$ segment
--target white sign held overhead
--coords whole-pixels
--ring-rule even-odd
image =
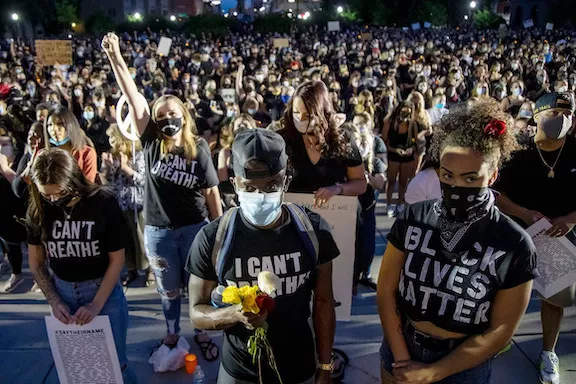
[[[417,23],[416,23],[411,24],[412,31],[413,30],[418,30],[422,27],[421,26],[419,22]]]
[[[81,326],[64,324],[52,316],[45,316],[45,321],[50,347],[60,383],[65,384],[90,383],[99,383],[122,384],[123,380],[117,353],[108,315],[96,316],[90,323]]]
[[[328,21],[328,26],[327,24],[328,30],[328,32],[336,32],[340,31],[340,21]]]
[[[524,28],[530,28],[534,26],[534,23],[532,19],[526,19],[528,20],[524,20],[523,24]]]
[[[170,38],[165,37],[161,37],[160,41],[158,45],[157,52],[160,55],[164,56],[168,56],[169,54],[172,43],[172,39]]]
[[[424,22],[424,28],[428,29],[431,28],[432,24],[429,22]]]
[[[333,237],[339,249],[340,255],[333,261],[333,282],[334,298],[337,304],[336,309],[337,320],[342,321],[350,321],[351,315],[353,275],[355,252],[355,244],[356,234],[354,230],[350,230],[350,223],[356,223],[358,201],[357,197],[347,196],[335,196],[330,199],[328,203],[321,207],[314,207],[314,194],[285,193],[285,200],[306,208],[322,216],[330,226]]]
[[[554,28],[554,24],[549,22],[546,25],[546,30],[548,30],[552,31]]]

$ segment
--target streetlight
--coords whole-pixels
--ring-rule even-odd
[[[476,1],[472,0],[470,3],[470,8],[472,8],[472,9],[476,8],[477,4]]]
[[[467,20],[469,19],[468,15],[464,15],[464,19]]]
[[[337,11],[339,14],[343,12],[343,10],[344,10],[342,6],[338,6],[337,9]]]
[[[11,17],[13,21],[18,21],[19,19],[19,15],[17,13],[13,13],[12,12]]]
[[[71,23],[71,28],[74,28],[72,29],[76,28],[77,24],[74,22]]]
[[[175,20],[176,22],[176,16],[175,15],[171,15],[170,17],[170,21],[174,22]]]
[[[133,16],[135,20],[141,20],[142,17],[140,13],[139,12],[135,12]]]

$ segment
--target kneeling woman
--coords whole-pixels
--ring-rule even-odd
[[[443,121],[434,137],[433,148],[440,156],[440,178],[442,193],[441,199],[411,204],[397,219],[388,237],[389,242],[382,263],[378,285],[378,305],[385,336],[381,351],[383,383],[393,375],[397,382],[457,384],[490,383],[492,357],[509,343],[529,302],[533,278],[537,275],[534,245],[523,229],[494,207],[494,194],[489,188],[496,180],[501,162],[507,159],[516,147],[511,121],[494,101],[471,102],[451,112]]]
[[[34,279],[46,297],[53,315],[64,324],[88,324],[96,315],[108,315],[114,336],[117,352],[125,383],[134,383],[138,380],[127,366],[126,343],[128,316],[127,304],[119,279],[124,262],[124,250],[129,234],[119,206],[115,197],[86,180],[76,161],[67,151],[60,149],[49,149],[39,154],[32,167],[29,208],[27,220],[29,252],[29,263]],[[48,272],[46,258],[54,274],[53,279]]]

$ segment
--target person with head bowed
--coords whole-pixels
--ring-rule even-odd
[[[525,148],[516,154],[502,171],[499,181],[495,187],[501,194],[497,200],[498,207],[507,214],[518,219],[522,225],[527,227],[546,217],[552,225],[546,234],[553,237],[567,237],[571,240],[575,239],[574,227],[576,223],[576,201],[573,194],[576,189],[576,139],[566,134],[571,129],[575,106],[573,93],[546,93],[537,101],[534,113],[534,120],[537,125],[536,135],[527,139]],[[560,382],[558,358],[554,351],[558,339],[564,308],[571,307],[576,303],[575,284],[542,301],[541,313],[543,333],[540,373],[541,382],[547,384],[556,384]]]
[[[331,384],[331,354],[336,322],[332,286],[332,261],[340,254],[328,225],[317,213],[283,201],[284,194],[288,189],[290,178],[287,174],[288,159],[283,138],[277,132],[256,128],[243,131],[236,136],[231,149],[231,159],[234,175],[232,181],[241,207],[230,209],[220,218],[201,229],[191,248],[186,268],[191,274],[189,289],[190,295],[190,319],[197,328],[224,330],[223,356],[218,377],[218,384],[276,383],[279,379],[268,365],[268,358],[262,357],[262,374],[260,377],[258,364],[254,364],[248,348],[248,341],[255,329],[267,322],[268,337],[282,382],[289,384]],[[276,308],[272,311],[263,310],[257,314],[242,312],[240,306],[216,307],[218,286],[248,286],[258,279],[259,288],[264,289],[259,274],[263,271],[272,272]],[[313,318],[314,336],[309,321],[311,314]]]
[[[103,37],[102,46],[107,54],[121,90],[126,97],[142,143],[146,166],[146,174],[144,200],[145,232],[145,243],[150,264],[155,274],[166,320],[167,334],[161,343],[171,346],[176,345],[179,338],[180,328],[181,298],[180,289],[187,284],[188,276],[184,269],[187,253],[198,231],[211,220],[221,216],[222,210],[218,188],[218,179],[207,142],[197,136],[194,121],[189,112],[180,99],[170,95],[160,96],[149,111],[145,98],[139,92],[120,52],[119,38],[111,33]],[[202,348],[207,360],[216,360],[219,350],[204,333],[195,337]]]
[[[367,183],[364,172],[363,162],[357,145],[352,137],[340,128],[345,121],[345,117],[334,112],[333,106],[329,99],[327,86],[321,81],[302,83],[296,90],[294,95],[288,103],[280,132],[286,141],[287,151],[294,174],[290,188],[290,192],[308,193],[315,193],[315,205],[320,206],[324,205],[335,195],[358,196],[365,192]]]
[[[97,315],[108,315],[111,325],[124,383],[137,383],[137,378],[127,364],[126,341],[128,322],[128,307],[119,279],[124,263],[124,251],[129,233],[115,197],[86,179],[74,158],[65,150],[53,148],[41,152],[36,158],[31,171],[30,197],[27,218],[29,265],[35,280],[47,299],[52,315],[65,324],[88,325]],[[52,273],[48,272],[47,259]]]
[[[537,277],[535,249],[531,239],[523,229],[495,207],[495,193],[489,188],[497,180],[499,167],[518,146],[509,126],[513,123],[494,100],[466,103],[453,109],[442,121],[435,133],[432,151],[438,151],[440,162],[439,176],[442,194],[439,199],[411,204],[399,215],[390,232],[378,283],[377,301],[385,337],[381,350],[383,383],[392,376],[396,381],[409,383],[480,384],[490,383],[492,357],[509,343],[529,303],[533,277]]]

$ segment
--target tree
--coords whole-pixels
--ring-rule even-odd
[[[70,0],[55,0],[56,18],[57,22],[62,25],[69,26],[73,22],[75,22],[79,20],[78,13],[78,5]]]
[[[87,32],[94,34],[101,34],[109,31],[114,28],[114,23],[106,15],[102,9],[98,9],[98,10],[94,12],[86,22],[86,28]]]
[[[417,17],[419,21],[429,22],[436,26],[442,26],[448,24],[448,12],[445,6],[439,2],[433,1],[424,1],[422,5],[418,9]]]
[[[499,15],[492,12],[487,9],[477,11],[474,15],[474,23],[478,29],[491,29],[498,28],[501,23],[505,23],[504,19]]]

